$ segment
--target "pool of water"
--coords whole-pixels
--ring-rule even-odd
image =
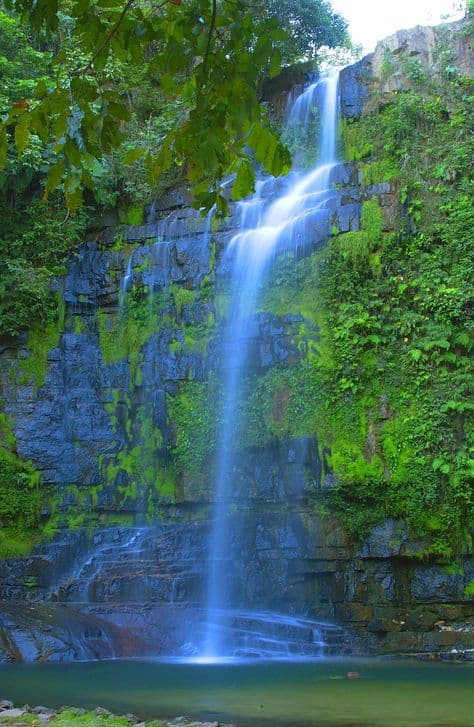
[[[185,715],[193,718],[234,722],[241,727],[423,727],[474,727],[474,665],[423,663],[407,660],[325,660],[304,663],[280,662],[195,664],[137,660],[54,664],[9,665],[0,667],[0,698],[7,698],[19,703],[40,704],[55,707],[67,704],[88,707],[103,706],[117,713],[133,712],[143,718]],[[344,677],[349,671],[358,672],[361,678],[350,680]]]

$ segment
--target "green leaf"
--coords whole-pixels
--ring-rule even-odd
[[[28,113],[24,113],[20,118],[15,128],[15,142],[17,149],[19,158],[21,157],[27,146],[29,141],[30,135],[30,117]]]
[[[472,340],[468,332],[462,331],[464,332],[459,333],[455,340],[457,344],[458,343],[463,346],[469,350],[471,350],[470,349],[472,345]]]
[[[132,165],[140,158],[145,154],[145,148],[134,148],[128,150],[124,157],[123,162],[126,165]]]
[[[58,186],[61,180],[64,173],[65,168],[65,164],[63,160],[59,160],[56,164],[52,166],[48,173],[47,183],[45,190],[45,197],[47,197],[49,193],[55,190]]]
[[[239,163],[236,178],[232,188],[232,200],[235,201],[246,196],[254,191],[255,174],[252,166],[248,160],[243,159]]]
[[[421,350],[417,349],[411,349],[409,353],[414,361],[419,361],[422,355],[422,354]]]
[[[44,80],[40,79],[37,84],[34,93],[35,98],[43,98],[47,96],[48,91],[47,86]]]
[[[98,91],[95,83],[87,79],[80,77],[74,77],[71,82],[71,89],[77,101],[79,102],[83,100],[88,101],[94,101],[98,96]]]
[[[271,171],[272,175],[277,176],[285,174],[290,170],[291,164],[291,157],[289,151],[285,145],[280,142],[278,142],[275,147],[271,163]]]
[[[0,169],[3,169],[6,163],[7,159],[7,139],[6,130],[3,124],[0,128]]]
[[[229,210],[229,206],[226,198],[222,194],[218,194],[216,198],[216,212],[218,217],[223,217],[227,216]]]
[[[279,49],[275,49],[272,55],[269,67],[268,74],[271,79],[275,77],[281,72],[282,55]]]
[[[111,116],[119,119],[125,121],[130,121],[131,116],[129,111],[126,106],[118,103],[109,101],[108,104],[108,111]]]
[[[74,213],[82,204],[82,196],[81,179],[80,174],[74,173],[67,176],[64,183],[66,202],[69,209]]]

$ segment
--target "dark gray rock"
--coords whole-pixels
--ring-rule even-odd
[[[474,600],[465,595],[465,589],[474,577],[474,568],[468,567],[459,572],[451,573],[446,568],[433,566],[420,566],[414,570],[411,586],[412,595],[414,599],[421,603],[454,602]]]
[[[373,53],[358,62],[341,70],[339,85],[341,104],[341,114],[347,118],[359,118],[362,114],[364,107],[368,100],[370,95],[370,84],[373,79],[372,64]]]
[[[379,558],[384,559],[398,556],[401,552],[402,544],[408,540],[408,535],[406,531],[406,527],[403,522],[390,519],[374,527],[357,555],[363,558]]]

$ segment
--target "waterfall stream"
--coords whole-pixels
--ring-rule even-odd
[[[245,340],[251,317],[256,312],[260,287],[268,275],[275,254],[305,248],[313,242],[315,230],[322,226],[328,231],[328,216],[325,206],[330,194],[330,174],[336,163],[336,146],[338,111],[338,73],[333,73],[322,77],[291,102],[287,116],[288,129],[297,137],[300,130],[305,130],[314,108],[319,110],[319,139],[316,143],[317,151],[317,164],[309,171],[292,170],[284,179],[263,179],[257,182],[255,195],[239,204],[239,231],[232,239],[225,254],[229,255],[232,272],[230,312],[224,337],[235,344],[226,366],[224,386],[224,398],[216,464],[215,501],[209,544],[207,615],[207,627],[202,652],[205,657],[220,657],[228,655],[231,648],[226,608],[232,606],[235,595],[228,592],[229,543],[232,539],[230,512],[233,488],[232,473],[235,455],[234,443],[238,421],[238,405],[241,383],[246,370],[246,351]]]

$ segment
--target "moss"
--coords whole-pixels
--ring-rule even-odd
[[[381,271],[381,261],[379,248],[382,241],[382,211],[376,199],[372,199],[363,203],[361,217],[361,230],[349,232],[338,236],[330,243],[339,249],[343,257],[349,264],[361,267],[370,266],[377,276]]]
[[[179,352],[183,350],[183,346],[181,342],[177,339],[172,339],[169,348],[170,353],[175,353]]]
[[[340,125],[340,138],[344,156],[349,161],[355,161],[369,158],[375,153],[376,145],[376,140],[373,134],[370,134],[370,126],[365,124],[365,119],[360,123],[355,123],[350,120],[342,121]]]
[[[0,412],[0,442],[5,445],[10,449],[14,448],[16,444],[16,440],[13,431],[13,422],[12,418],[8,416],[5,412]]]
[[[78,334],[83,334],[86,330],[86,325],[83,319],[79,316],[74,316],[74,333],[80,335]]]
[[[376,198],[363,202],[361,217],[361,230],[367,232],[372,245],[375,245],[381,238],[383,222],[382,217],[382,212],[379,204]]]
[[[350,158],[368,161],[362,168],[362,180],[367,184],[393,179],[400,190],[410,221],[400,218],[397,233],[383,234],[381,210],[373,199],[363,205],[361,232],[337,236],[321,259],[319,280],[313,281],[322,305],[320,317],[322,350],[330,348],[332,361],[319,372],[322,417],[316,429],[330,451],[326,458],[338,475],[340,486],[332,500],[353,532],[362,531],[378,517],[405,517],[414,533],[427,536],[429,543],[424,554],[446,559],[465,548],[473,497],[468,482],[468,439],[464,403],[467,370],[465,327],[464,298],[471,216],[463,202],[467,176],[466,136],[458,133],[467,123],[469,111],[462,80],[437,90],[435,99],[412,92],[397,95],[383,110],[344,127],[346,146]],[[457,303],[445,298],[445,287],[456,291]],[[450,408],[459,413],[456,421],[447,413]],[[343,440],[351,442],[352,454]],[[446,173],[450,164],[456,173]],[[443,181],[434,187],[433,178]],[[463,340],[461,348],[453,342]]]
[[[374,185],[384,182],[389,182],[395,179],[398,175],[398,170],[394,162],[388,159],[383,159],[364,164],[362,167],[362,184],[367,186]]]
[[[398,318],[406,315],[410,325],[415,325],[416,314],[410,313],[404,280],[412,261],[404,262],[403,277],[387,276],[387,269],[406,256],[405,240],[396,235],[383,234],[381,209],[375,199],[364,203],[360,231],[337,236],[332,239],[328,248],[296,263],[292,257],[278,261],[272,278],[262,295],[261,309],[279,315],[302,313],[306,319],[294,339],[305,359],[297,366],[273,368],[250,383],[247,404],[247,439],[245,429],[236,438],[243,446],[266,443],[275,438],[317,434],[324,466],[336,474],[338,485],[326,498],[325,506],[339,511],[349,531],[361,538],[370,525],[387,516],[406,518],[414,533],[428,535],[431,542],[426,552],[446,559],[465,542],[462,522],[469,497],[465,486],[449,491],[433,467],[428,451],[432,447],[446,446],[447,440],[453,437],[452,424],[442,413],[442,399],[450,396],[444,388],[449,378],[437,378],[436,386],[426,389],[430,376],[420,371],[417,381],[406,359],[407,335]],[[435,466],[452,472],[445,460],[435,460]],[[429,525],[434,516],[440,525],[435,532]],[[319,329],[319,341],[312,340],[315,323]],[[444,441],[436,435],[437,427],[442,428]],[[415,304],[422,292],[416,287]]]
[[[65,507],[64,503],[66,503],[66,509],[70,510],[68,517],[70,516],[74,519],[74,512],[87,515],[94,511],[98,501],[100,493],[103,488],[103,484],[81,486],[74,484],[62,485],[58,503],[63,510]]]
[[[104,363],[113,364],[128,357],[132,382],[137,374],[143,346],[156,331],[156,319],[150,312],[148,300],[144,300],[141,307],[135,307],[127,310],[123,316],[117,316],[109,315],[102,311],[98,311],[98,328],[100,347]]]
[[[101,513],[99,517],[99,521],[101,525],[114,526],[130,526],[134,524],[134,518],[133,514],[127,513],[117,512],[115,513]]]
[[[152,420],[150,411],[147,405],[134,405],[130,397],[126,397],[122,402],[119,390],[113,390],[113,400],[105,406],[116,427],[118,418],[116,414],[119,403],[127,407],[127,417],[125,423],[125,432],[127,436],[127,442],[124,448],[113,461],[106,463],[104,475],[108,484],[114,486],[121,472],[126,475],[126,484],[116,487],[121,496],[119,507],[125,507],[130,500],[135,502],[140,498],[145,500],[150,497],[150,492],[154,493],[154,497],[159,496],[160,502],[173,502],[175,498],[175,490],[174,481],[168,477],[164,477],[160,456],[163,446],[163,436],[159,428],[155,426]],[[104,468],[103,461],[100,466]]]
[[[127,208],[129,209],[118,209],[119,222],[122,224],[129,225],[137,226],[143,224],[144,214],[144,205],[137,205]]]
[[[0,558],[27,554],[35,542],[39,539],[41,528],[41,512],[46,492],[42,487],[41,473],[35,469],[31,462],[21,460],[16,451],[16,442],[12,429],[12,421],[3,412],[0,416]]]
[[[58,345],[60,339],[61,333],[64,329],[64,302],[62,296],[58,294],[58,304],[56,314],[44,325],[38,324],[29,332],[27,345],[29,353],[28,357],[22,361],[21,367],[25,374],[29,376],[39,389],[44,383],[48,369],[48,353]]]
[[[191,352],[197,352],[203,355],[207,350],[210,338],[210,330],[205,326],[200,326],[198,327],[187,327],[185,330],[185,341],[184,343],[186,351]]]
[[[190,290],[172,283],[171,288],[171,295],[174,302],[175,307],[178,318],[182,317],[183,307],[186,306],[191,306],[195,302],[198,291],[194,290]]]
[[[471,579],[471,580],[464,590],[464,596],[467,597],[474,597],[474,579]]]
[[[153,469],[150,473],[150,479],[155,479],[154,485],[148,488],[147,499],[147,509],[146,514],[148,522],[153,523],[160,514],[163,503],[174,503],[176,500],[176,482],[173,468],[169,465]]]
[[[391,76],[394,71],[394,58],[391,51],[388,47],[384,47],[382,60],[380,68],[380,77],[383,82],[387,80]]]
[[[35,714],[29,714],[25,713],[19,717],[15,717],[1,716],[1,724],[10,725],[14,727],[22,727],[22,725],[26,725],[30,726],[33,725],[37,727],[41,727],[43,723],[39,716]]]
[[[0,528],[0,559],[4,559],[16,557],[23,557],[28,555],[37,540],[36,534],[32,531],[19,530],[16,526],[14,528],[4,527]]]
[[[220,399],[220,385],[217,379],[211,376],[208,382],[184,382],[176,395],[167,397],[169,416],[175,432],[175,441],[172,451],[173,457],[180,472],[197,476],[202,475],[206,464],[215,450],[217,429],[219,425],[219,415],[217,403]]]
[[[70,530],[74,530],[84,526],[87,518],[85,513],[77,513],[70,514],[66,517],[67,529]]]
[[[91,711],[81,715],[79,711],[73,708],[69,708],[61,712],[50,720],[49,724],[55,727],[129,727],[131,723],[129,719],[125,717],[119,717],[112,715],[99,715]]]

